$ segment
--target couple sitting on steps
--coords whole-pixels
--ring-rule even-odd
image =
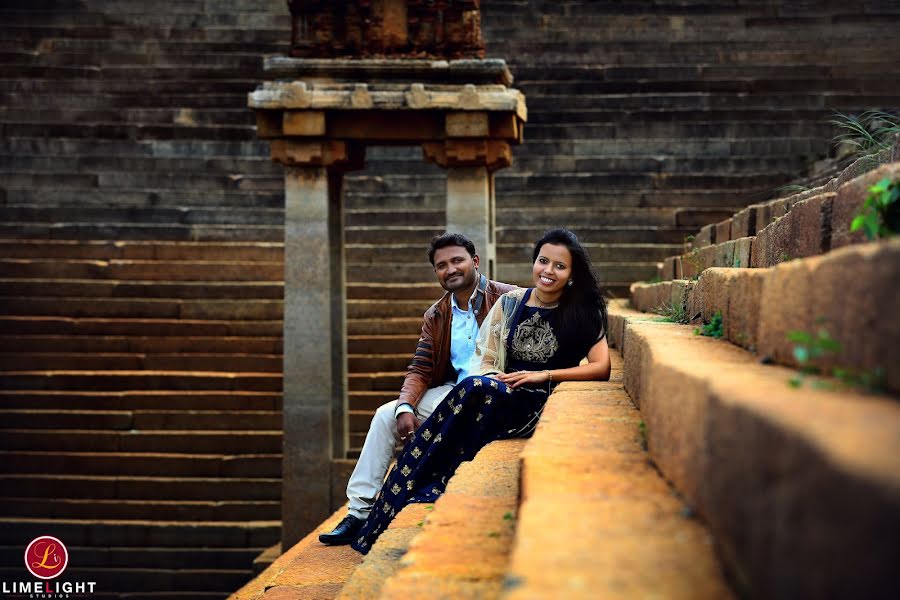
[[[495,440],[530,436],[553,386],[560,381],[609,379],[610,369],[606,305],[587,253],[573,232],[559,228],[546,232],[534,245],[532,275],[534,287],[524,289],[489,280],[478,272],[479,258],[472,242],[462,235],[449,233],[433,238],[428,255],[445,295],[426,311],[420,339],[397,401],[385,404],[376,411],[358,461],[348,483],[349,515],[332,531],[318,536],[327,545],[349,544],[364,555],[406,503],[435,501],[442,493],[460,463],[471,460],[482,447]],[[406,443],[392,470],[384,480],[397,441]]]

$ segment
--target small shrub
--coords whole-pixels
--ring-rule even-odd
[[[716,338],[722,338],[724,334],[723,323],[723,319],[721,311],[717,311],[710,320],[710,322],[705,324],[700,327],[694,329],[695,335],[699,335]]]
[[[664,317],[659,320],[663,322],[682,323],[687,323],[688,320],[683,303],[670,302],[657,308],[652,311]]]
[[[869,194],[851,224],[850,232],[854,232],[862,229],[869,240],[873,240],[890,237],[896,234],[900,228],[900,182],[891,182],[889,178],[884,178],[868,189]]]

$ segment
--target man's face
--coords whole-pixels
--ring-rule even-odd
[[[454,246],[448,246],[436,250],[434,256],[434,269],[439,283],[443,288],[451,293],[473,287],[477,281],[477,271],[479,260],[477,255],[472,257],[464,247]]]

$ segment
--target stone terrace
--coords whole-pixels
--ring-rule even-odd
[[[871,242],[847,234],[850,215],[860,207],[870,186],[884,177],[900,183],[900,163],[891,163],[863,175],[851,168],[806,199],[794,202],[788,212],[751,239],[751,250],[785,239],[817,240],[818,251],[771,267],[704,268],[697,279],[633,285],[631,303],[640,308],[679,307],[699,325],[723,314],[721,339],[699,334],[695,326],[632,308],[620,299],[611,303],[609,336],[614,368],[609,382],[562,383],[550,399],[533,438],[491,443],[452,477],[446,494],[433,505],[408,505],[366,557],[316,543],[314,531],[232,599],[393,598],[402,593],[450,598],[733,598],[889,598],[893,589],[895,544],[900,528],[900,385],[889,369],[881,391],[831,377],[808,375],[797,384],[798,370],[786,334],[825,324],[843,348],[816,366],[858,372],[891,366],[900,344],[894,308],[900,276],[900,242],[894,239]],[[328,531],[344,514],[341,508],[319,528]],[[852,311],[836,299],[852,298]],[[832,218],[822,227],[827,205]]]
[[[262,55],[285,52],[289,38],[288,11],[281,0],[189,0],[168,6],[164,15],[140,0],[7,1],[0,9],[0,110],[3,138],[0,142],[0,318],[4,472],[2,554],[18,565],[21,541],[51,525],[68,536],[83,565],[73,572],[104,579],[104,589],[178,591],[183,596],[220,596],[249,578],[251,558],[277,539],[279,507],[282,179],[255,133],[245,94],[264,78]],[[489,55],[506,57],[531,108],[525,146],[517,150],[514,167],[497,175],[500,276],[516,282],[527,273],[527,245],[548,225],[573,225],[588,243],[609,289],[623,296],[632,281],[652,278],[658,261],[681,252],[682,239],[704,225],[726,221],[829,153],[829,111],[898,107],[896,9],[892,2],[804,4],[682,0],[643,2],[485,2],[483,19]],[[418,153],[387,148],[371,150],[368,170],[349,179],[346,185],[351,449],[359,446],[373,408],[394,396],[415,341],[421,312],[439,292],[421,247],[444,226],[443,172],[424,163]],[[184,570],[187,555],[198,568]],[[53,499],[63,485],[68,497]]]

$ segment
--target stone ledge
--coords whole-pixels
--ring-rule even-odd
[[[415,59],[307,59],[282,56],[271,56],[264,59],[264,68],[267,76],[288,78],[323,77],[330,81],[341,80],[386,80],[409,79],[417,80],[462,81],[469,83],[494,83],[508,86],[512,84],[513,78],[504,59],[419,60]]]
[[[823,254],[832,249],[867,241],[862,231],[850,232],[851,222],[868,195],[868,188],[885,177],[900,179],[900,163],[894,162],[871,169],[871,160],[861,167],[858,160],[826,185],[783,198],[749,206],[735,214],[731,219],[702,227],[690,245],[693,250],[683,255],[669,257],[658,266],[657,274],[662,280],[697,277],[703,270],[713,267],[744,267],[765,268],[790,260]],[[724,239],[726,230],[730,233],[729,239]],[[887,154],[882,153],[882,158],[887,161]]]
[[[508,599],[555,598],[621,598],[726,599],[732,597],[713,551],[712,541],[702,525],[689,517],[682,503],[649,461],[641,445],[640,416],[619,382],[562,383],[549,400],[536,433],[522,454],[522,505],[512,562],[506,584]],[[612,352],[615,367],[621,365],[617,352]]]
[[[893,398],[790,387],[787,382],[794,372],[783,367],[760,365],[753,355],[730,344],[694,335],[690,326],[639,321],[611,305],[611,328],[625,327],[625,388],[639,406],[646,425],[650,454],[664,474],[709,523],[731,573],[747,597],[882,597],[894,586],[896,541],[900,528],[900,406]]]
[[[885,369],[887,389],[900,393],[900,373],[892,368],[900,343],[900,321],[895,318],[897,283],[900,279],[900,239],[849,246],[819,256],[783,263],[766,269],[741,269],[711,268],[704,270],[697,281],[678,280],[653,284],[633,284],[630,304],[640,311],[655,311],[670,305],[680,306],[686,319],[700,319],[708,323],[717,312],[722,313],[724,339],[768,357],[779,364],[795,367],[799,366],[793,354],[794,343],[786,339],[789,331],[803,331],[815,335],[822,327],[841,344],[841,350],[822,357],[816,364],[824,369],[839,367],[869,371]],[[844,302],[845,298],[853,299],[853,310]]]

